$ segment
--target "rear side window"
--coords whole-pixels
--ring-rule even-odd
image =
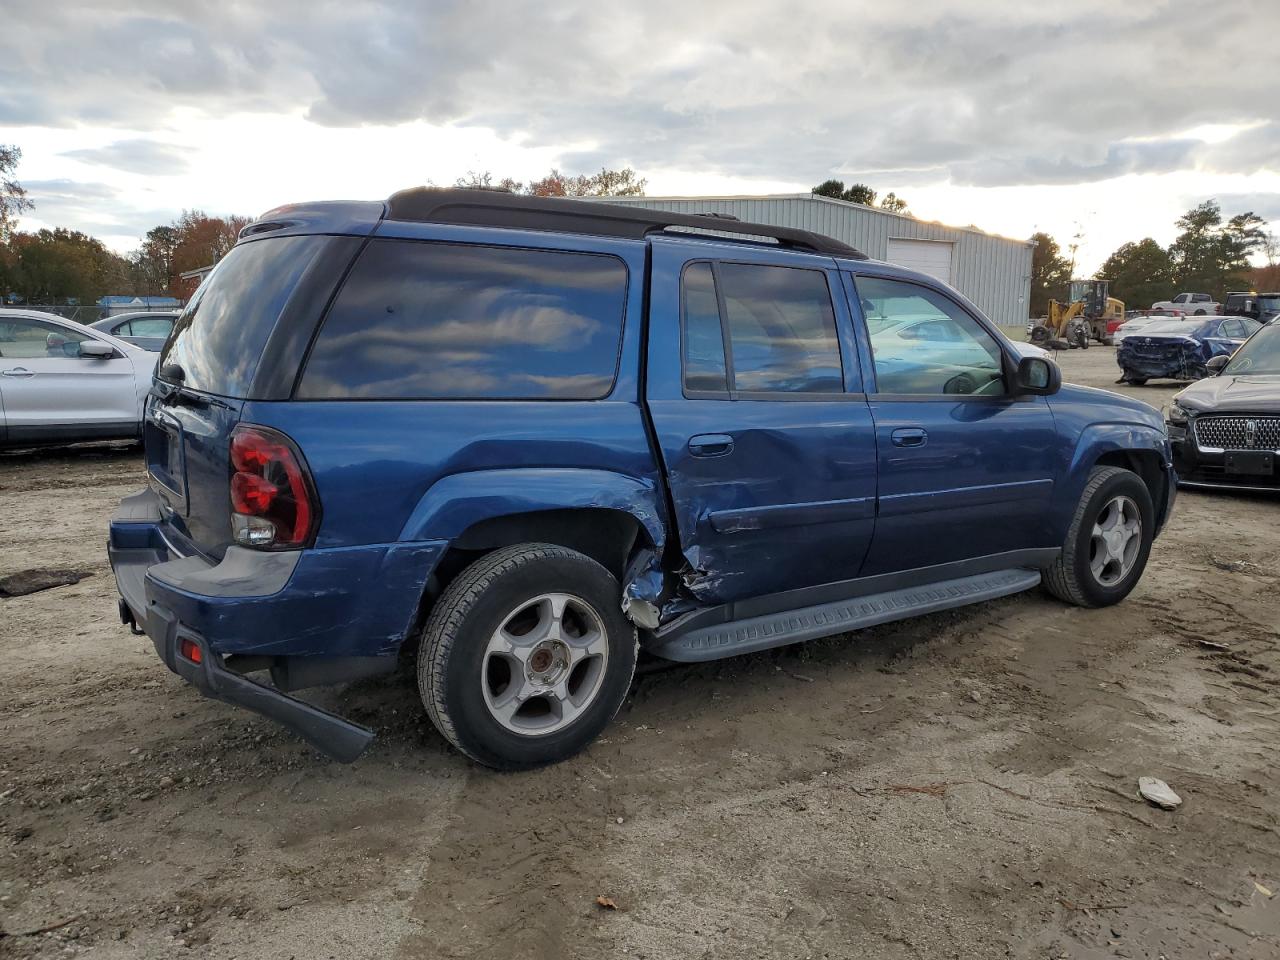
[[[713,393],[726,400],[731,395],[842,393],[844,389],[842,364],[830,291],[823,271],[766,265],[698,262],[687,266],[683,278],[683,383],[686,395]],[[729,351],[728,363],[725,354],[726,334]]]
[[[687,392],[714,392],[727,395],[727,377],[723,338],[712,267],[709,262],[692,263],[685,271],[683,281],[683,383]]]
[[[383,239],[368,245],[328,313],[310,357],[297,395],[306,399],[597,399],[609,394],[616,374],[627,283],[626,265],[613,256]]]
[[[230,397],[246,397],[267,340],[298,281],[330,238],[321,236],[296,236],[265,239],[236,246],[219,262],[175,323],[173,333],[158,359],[158,369],[171,362],[180,365],[184,373],[183,385],[194,390]]]
[[[825,274],[815,270],[740,264],[722,264],[720,268],[733,368],[734,388],[740,392],[795,393],[843,393],[843,376],[833,308]]]

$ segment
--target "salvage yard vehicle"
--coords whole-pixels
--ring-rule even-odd
[[[442,735],[470,758],[501,769],[525,768],[570,757],[603,730],[627,694],[639,651],[676,661],[709,661],[973,603],[1044,585],[1058,598],[1087,608],[1119,603],[1136,585],[1177,491],[1163,419],[1146,403],[1063,383],[1055,363],[1019,355],[993,324],[955,290],[920,272],[870,260],[844,243],[805,231],[625,206],[484,191],[419,188],[376,202],[281,206],[250,225],[186,307],[161,357],[145,423],[149,486],[121,503],[108,536],[123,622],[148,635],[164,663],[206,695],[272,717],[332,757],[350,762],[371,743],[372,731],[290,696],[295,690],[391,671],[408,643],[426,711]],[[946,318],[946,338],[894,336],[894,319]]]
[[[90,324],[92,328],[104,331],[117,338],[151,352],[158,353],[162,348],[177,318],[177,313],[142,312],[110,316]]]
[[[1263,323],[1269,323],[1280,315],[1280,292],[1255,293],[1251,291],[1229,292],[1224,303],[1223,314],[1229,316],[1246,316]]]
[[[1209,363],[1211,376],[1191,385],[1175,396],[1165,412],[1180,484],[1192,487],[1223,487],[1260,491],[1280,492],[1280,370],[1280,325],[1270,324],[1257,332],[1233,354],[1216,356]]]
[[[1134,311],[1132,316],[1126,315],[1126,319],[1116,329],[1112,335],[1112,342],[1118,348],[1127,337],[1159,321],[1177,320],[1190,323],[1200,322],[1198,318],[1194,320],[1178,315],[1166,313],[1157,313],[1145,311]]]
[[[1146,326],[1137,333],[1125,336],[1117,349],[1116,360],[1122,371],[1121,381],[1141,386],[1151,379],[1164,378],[1187,380],[1201,379],[1209,374],[1208,361],[1215,357],[1229,355],[1260,327],[1258,322],[1246,317],[1218,317],[1163,320]]]
[[[150,389],[156,355],[107,334],[52,314],[18,308],[0,308],[0,448],[28,447],[98,440],[140,440],[143,404]]]
[[[1105,344],[1111,342],[1109,338],[1125,317],[1124,302],[1109,296],[1109,280],[1096,278],[1088,280],[1071,280],[1068,286],[1066,304],[1050,299],[1047,317],[1031,325],[1029,331],[1030,340],[1035,344],[1052,345],[1058,349],[1077,348],[1088,349],[1090,338]]]
[[[1180,293],[1171,300],[1161,301],[1154,303],[1151,309],[1155,311],[1164,310],[1186,315],[1205,316],[1219,314],[1221,304],[1216,301],[1207,293]]]

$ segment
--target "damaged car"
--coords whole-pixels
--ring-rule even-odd
[[[1063,384],[1056,363],[1020,353],[970,301],[929,275],[870,259],[841,241],[802,230],[618,205],[479,190],[415,188],[378,202],[279,207],[248,226],[182,312],[161,354],[145,417],[147,486],[121,503],[108,533],[121,621],[149,638],[162,662],[207,696],[272,718],[333,758],[350,762],[369,746],[374,731],[296,696],[298,691],[395,670],[402,652],[413,655],[422,705],[442,736],[471,759],[499,769],[522,769],[563,759],[586,747],[607,725],[627,696],[639,654],[690,663],[749,653],[1004,596],[1038,586],[1085,608],[1119,603],[1136,585],[1176,495],[1169,442],[1160,413],[1134,399]]]
[[[1187,387],[1164,410],[1180,484],[1191,487],[1240,489],[1273,492],[1280,491],[1280,396],[1280,325],[1270,324],[1256,333],[1230,357],[1218,356],[1209,361],[1211,376]]]
[[[1209,371],[1207,364],[1213,357],[1228,356],[1262,325],[1250,318],[1216,316],[1207,318],[1173,319],[1154,322],[1123,338],[1116,350],[1116,360],[1122,371],[1120,382],[1141,385],[1152,379],[1196,380],[1206,377]]]

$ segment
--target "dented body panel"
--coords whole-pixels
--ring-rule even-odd
[[[879,393],[858,278],[904,281],[951,300],[989,334],[1000,359],[991,382],[1012,383],[1020,355],[970,303],[940,282],[907,269],[789,246],[647,232],[635,238],[389,219],[378,204],[284,207],[248,230],[239,245],[285,243],[311,256],[262,314],[274,324],[260,352],[248,358],[225,328],[185,356],[193,371],[235,372],[239,363],[257,367],[234,396],[170,384],[153,399],[147,445],[151,488],[125,501],[111,525],[109,544],[123,621],[150,635],[166,664],[208,694],[272,716],[343,760],[358,754],[372,734],[284,695],[315,678],[349,679],[388,662],[413,638],[450,578],[485,550],[530,540],[503,535],[533,530],[565,545],[595,539],[595,558],[619,577],[619,604],[652,650],[675,649],[682,624],[725,625],[743,616],[777,618],[751,627],[776,640],[790,610],[809,608],[817,627],[872,622],[924,596],[931,609],[1024,588],[1057,556],[1089,472],[1104,457],[1140,457],[1162,522],[1171,506],[1174,481],[1163,421],[1150,407],[1107,393],[1067,385],[1054,395],[981,395],[976,390],[895,396]],[[757,298],[777,315],[741,335],[768,390],[740,386],[727,366],[718,389],[690,388],[682,363],[689,330],[681,285],[691,265],[748,274],[803,272],[804,283],[830,297]],[[278,552],[261,552],[232,525],[235,464],[228,439],[239,424],[267,428],[296,450],[316,514],[308,535]],[[461,281],[455,269],[414,302],[416,272],[392,271],[345,315],[394,318],[330,345],[328,380],[304,390],[311,361],[353,277],[373,251],[397,247],[439,262],[514,262],[530,250],[581,255],[573,271],[508,273],[449,300]],[[518,381],[545,351],[562,359],[600,330],[618,328],[614,376],[586,375],[591,389],[529,399],[480,399],[486,384]],[[431,381],[442,393],[362,395],[341,382],[344,361],[380,355],[414,370],[470,355],[457,344],[505,359],[487,380]],[[580,258],[611,262],[610,317],[574,312],[557,288],[596,297]],[[718,278],[712,298],[723,363],[734,362],[733,317]],[[822,317],[822,337],[783,332],[805,310]],[[791,393],[767,378],[794,368],[804,373]],[[579,539],[556,540],[552,526],[577,520]],[[820,357],[821,376],[779,357]],[[275,688],[244,679],[243,671],[271,670]],[[868,620],[837,605],[861,594]],[[183,640],[194,641],[207,659],[184,659]]]

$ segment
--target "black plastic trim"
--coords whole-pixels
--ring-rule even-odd
[[[680,214],[636,206],[560,198],[532,197],[495,191],[417,187],[397,192],[387,200],[387,219],[393,220],[524,229],[619,237],[641,240],[674,226],[771,239],[786,247],[859,260],[868,259],[862,252],[838,240],[808,231],[703,215]]]

